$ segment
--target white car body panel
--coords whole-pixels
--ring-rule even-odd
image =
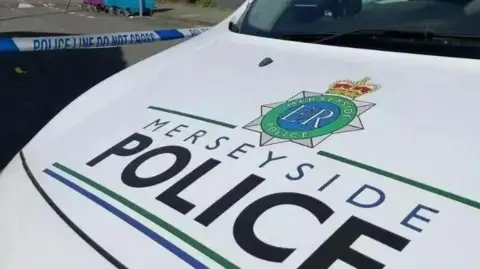
[[[98,84],[63,110],[22,150],[34,179],[62,212],[83,232],[119,263],[109,261],[83,240],[51,209],[31,183],[18,155],[0,175],[0,211],[5,221],[0,221],[0,269],[39,268],[300,268],[308,258],[353,215],[408,240],[399,251],[362,235],[351,247],[389,268],[478,268],[480,264],[478,250],[480,239],[480,165],[480,126],[477,119],[478,85],[480,70],[480,61],[364,50],[276,40],[232,33],[227,28],[228,21],[238,18],[246,3],[230,17],[205,33],[137,64]],[[355,100],[376,104],[361,115],[362,130],[334,134],[312,148],[289,142],[260,146],[260,134],[242,127],[260,117],[262,105],[285,101],[303,91],[324,94],[334,81],[350,79],[356,81],[368,76],[380,89]],[[321,224],[309,211],[294,205],[277,206],[259,217],[253,229],[257,237],[274,246],[296,249],[281,262],[266,261],[249,253],[238,244],[232,231],[239,214],[254,201],[268,195],[289,192],[311,197],[327,205],[335,212]],[[191,159],[187,166],[171,179],[150,187],[131,187],[122,182],[122,173],[129,163],[150,150],[165,146],[179,146],[191,152]],[[184,214],[155,198],[211,157],[221,162],[180,193],[180,197],[195,206]],[[264,178],[262,182],[207,226],[193,220],[251,174]],[[87,163],[121,141],[136,133],[153,140],[148,148],[129,156],[110,155],[92,166]],[[137,170],[137,177],[150,177],[166,171],[176,160],[170,155],[162,155],[145,162]],[[133,206],[80,179],[54,163],[63,165],[132,202]],[[188,137],[202,130],[206,133],[192,144]],[[69,186],[47,173],[46,169],[74,184]],[[338,260],[329,268],[353,268]],[[267,56],[274,62],[264,67],[257,66]],[[228,137],[217,148],[210,150],[219,137]],[[157,224],[159,218],[173,227]],[[86,196],[78,192],[78,187],[87,191]],[[265,163],[270,157],[282,157]],[[128,148],[138,147],[134,142]],[[142,214],[135,206],[143,208]]]

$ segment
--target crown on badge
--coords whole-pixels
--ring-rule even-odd
[[[371,80],[368,76],[358,81],[345,80],[335,81],[325,93],[330,94],[342,95],[354,99],[360,96],[377,91],[380,87],[379,85],[375,84],[368,83],[369,80]]]

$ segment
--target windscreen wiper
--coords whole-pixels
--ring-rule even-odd
[[[323,38],[319,38],[315,43],[322,43],[326,41],[336,39],[353,35],[358,35],[365,36],[373,38],[389,38],[409,40],[431,40],[434,38],[439,37],[438,35],[432,32],[424,31],[415,31],[393,30],[355,30],[353,31],[345,32],[331,35]]]
[[[329,41],[346,37],[356,36],[373,39],[395,39],[405,41],[431,41],[438,40],[449,41],[453,40],[460,41],[475,41],[476,43],[480,41],[480,37],[474,36],[459,36],[440,34],[428,31],[418,31],[396,30],[368,30],[364,29],[362,30],[355,30],[341,33],[327,34],[322,33],[318,34],[301,34],[283,35],[282,38],[289,40],[309,42],[312,43],[322,44]]]

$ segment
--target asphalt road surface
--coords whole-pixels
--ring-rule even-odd
[[[219,6],[231,8],[235,9],[239,7],[245,0],[216,0],[216,2]],[[275,0],[271,0],[273,1]]]
[[[1,171],[11,158],[58,112],[82,93],[108,77],[133,64],[176,44],[182,41],[170,41],[119,48],[92,49],[61,51],[10,53],[0,53],[0,169]],[[14,36],[19,37],[118,32],[167,28],[182,28],[199,26],[181,20],[152,18],[139,18],[117,17],[111,15],[82,11],[76,2],[68,7],[68,13],[63,13],[67,5],[65,1],[53,0],[40,1],[16,0],[0,0],[0,36]],[[29,8],[18,8],[24,6],[34,6]]]

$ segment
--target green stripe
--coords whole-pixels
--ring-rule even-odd
[[[228,128],[232,129],[236,128],[236,125],[234,125],[207,118],[190,114],[189,114],[182,112],[154,106],[150,106],[147,108],[151,109],[169,113],[174,114],[185,117],[191,118],[193,119],[202,121],[217,125]]]
[[[461,203],[475,208],[480,210],[480,203],[475,201],[438,188],[433,187],[405,177],[382,170],[377,168],[342,157],[334,154],[323,151],[319,151],[318,154],[325,157],[341,162],[366,170],[403,183],[438,195]]]
[[[53,166],[85,183],[101,192],[124,205],[149,220],[156,224],[176,237],[194,248],[225,268],[230,269],[241,269],[239,267],[207,247],[198,241],[186,234],[160,218],[139,206],[118,194],[107,188],[82,175],[58,163],[54,163]]]

